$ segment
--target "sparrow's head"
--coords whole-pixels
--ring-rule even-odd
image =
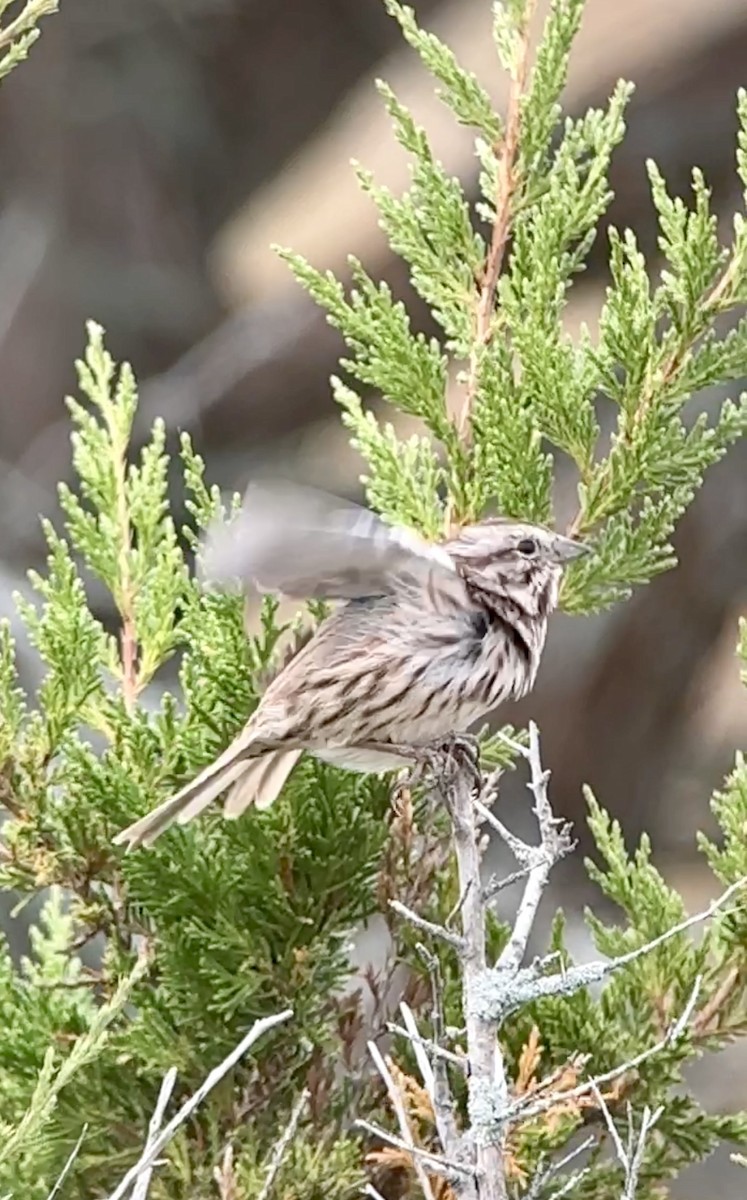
[[[527,611],[547,612],[556,605],[561,575],[566,565],[589,551],[585,545],[538,525],[498,518],[492,518],[463,528],[445,547],[470,585],[486,593],[509,597]]]

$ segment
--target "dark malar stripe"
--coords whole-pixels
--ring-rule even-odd
[[[493,627],[498,627],[526,665],[527,669],[531,670],[533,663],[533,653],[532,648],[520,628],[506,616],[494,609],[491,609],[489,615],[490,622]]]
[[[533,659],[532,648],[518,626],[511,618],[515,614],[517,618],[523,615],[528,622],[533,620],[532,614],[526,612],[517,600],[505,591],[496,594],[489,588],[480,587],[473,579],[466,579],[467,587],[473,599],[485,614],[492,628],[501,628],[509,644],[513,646],[520,658],[531,670]]]
[[[490,623],[487,614],[482,608],[471,616],[471,639],[464,641],[463,650],[465,656],[472,665],[476,665],[483,657],[484,649],[483,642],[490,628]]]

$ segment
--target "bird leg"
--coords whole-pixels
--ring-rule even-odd
[[[389,742],[372,742],[361,743],[357,748],[369,752],[391,756],[395,756],[403,760],[402,770],[398,771],[397,781],[392,789],[392,800],[396,801],[403,790],[413,788],[422,781],[430,764],[426,747]]]

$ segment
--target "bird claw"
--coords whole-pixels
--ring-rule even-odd
[[[442,753],[456,760],[460,765],[465,762],[475,771],[479,771],[480,765],[480,748],[478,739],[472,735],[454,732],[435,745]]]
[[[432,757],[431,761],[441,782],[446,783],[452,781],[455,774],[460,771],[466,771],[469,776],[472,787],[479,792],[482,784],[482,774],[480,766],[480,751],[479,742],[474,736],[455,732],[434,744],[431,751]]]
[[[413,788],[427,779],[441,787],[452,784],[455,774],[465,769],[470,777],[471,785],[478,793],[482,785],[482,774],[480,766],[480,749],[478,740],[474,736],[458,733],[452,733],[427,745],[407,748],[407,757],[414,761],[414,766],[398,780],[393,793],[394,798],[404,789]]]

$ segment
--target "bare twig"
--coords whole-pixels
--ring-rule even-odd
[[[462,1159],[465,1155],[455,1116],[455,1104],[448,1077],[446,1056],[438,1054],[434,1057],[433,1070],[433,1086],[432,1099],[437,1128],[443,1151],[449,1157]],[[431,1021],[436,1044],[439,1048],[444,1038],[443,983],[439,959],[424,946],[419,944],[417,948],[428,969],[431,981],[432,995]],[[463,893],[463,901],[468,893]],[[460,1070],[464,1071],[463,1063]]]
[[[629,1159],[629,1166],[622,1200],[634,1200],[647,1140],[651,1130],[662,1115],[664,1109],[661,1105],[653,1112],[647,1105],[643,1112],[641,1125],[632,1155]],[[632,1116],[630,1133],[631,1143],[633,1140]]]
[[[284,1158],[296,1132],[301,1118],[310,1098],[310,1091],[304,1087],[296,1102],[283,1132],[274,1149],[272,1157],[267,1170],[266,1178],[257,1200],[268,1200]]]
[[[486,954],[486,911],[480,876],[480,855],[477,816],[488,822],[507,844],[521,866],[527,868],[528,879],[511,937],[494,970],[504,978],[516,976],[523,958],[539,904],[551,867],[570,847],[568,827],[555,822],[547,796],[547,774],[542,770],[536,726],[531,727],[529,749],[519,747],[530,763],[532,788],[541,839],[540,847],[530,847],[510,833],[479,799],[474,800],[467,772],[459,773],[443,795],[452,820],[461,896],[462,939],[463,1003],[467,1026],[467,1049],[470,1069],[468,1100],[471,1129],[475,1139],[475,1160],[479,1200],[505,1200],[507,1194],[503,1153],[504,1126],[500,1115],[509,1107],[508,1084],[497,1034],[502,1014],[474,1005],[488,970]]]
[[[55,1200],[77,1157],[84,1139],[88,1130],[88,1124],[85,1124],[71,1153],[46,1200]]]
[[[497,970],[517,969],[524,957],[541,899],[552,867],[572,850],[574,844],[570,835],[570,825],[556,819],[553,815],[547,792],[549,773],[542,768],[538,729],[534,722],[529,723],[529,747],[524,752],[530,767],[530,781],[528,785],[534,796],[534,812],[537,818],[541,841],[539,847],[531,849],[529,859],[531,866],[510,939],[498,959]],[[526,865],[526,857],[518,859],[520,865]]]
[[[434,1072],[427,1055],[423,1041],[419,1034],[414,1015],[410,1007],[405,1001],[400,1001],[400,1009],[404,1023],[404,1034],[411,1042],[423,1083],[432,1101],[435,1088]]]
[[[406,1035],[411,1041],[423,1082],[432,1104],[437,1132],[444,1155],[449,1158],[462,1158],[461,1140],[455,1117],[455,1105],[449,1084],[445,1057],[434,1053],[434,1064],[430,1063],[426,1050],[420,1038],[414,1016],[409,1006],[404,1001],[399,1005],[406,1028]],[[439,1040],[442,1032],[440,981],[433,979],[434,1009],[433,1022],[436,1036]],[[438,1049],[438,1040],[435,1044]]]
[[[399,1125],[403,1141],[412,1155],[413,1166],[425,1200],[435,1200],[430,1181],[421,1161],[415,1153],[417,1149],[412,1134],[402,1095],[396,1085],[386,1062],[374,1042],[368,1042],[368,1048],[369,1052],[386,1086],[390,1101]]]
[[[405,1025],[404,1034],[411,1041],[423,1082],[432,1104],[438,1137],[446,1160],[460,1163],[464,1155],[462,1143],[455,1116],[455,1106],[448,1080],[445,1058],[436,1053],[434,1065],[430,1064],[423,1042],[419,1035],[414,1016],[409,1006],[402,1000],[400,1007]],[[441,995],[440,976],[433,974],[434,1000],[434,1011],[433,1024],[437,1037],[441,1036],[442,1028]],[[430,1043],[437,1050],[441,1049],[437,1043]]]
[[[588,1173],[588,1169],[582,1169],[573,1173],[569,1178],[564,1181],[562,1185],[550,1194],[547,1200],[560,1200],[570,1194]]]
[[[643,1112],[640,1127],[636,1135],[633,1121],[632,1110],[628,1104],[628,1146],[624,1146],[601,1091],[594,1085],[592,1090],[604,1119],[614,1147],[615,1153],[625,1172],[625,1181],[620,1200],[634,1200],[648,1136],[663,1112],[663,1106],[652,1111],[647,1105]]]
[[[532,848],[511,832],[483,803],[480,799],[476,798],[473,805],[480,817],[486,821],[506,845],[516,860],[524,866],[530,869],[533,861]]]
[[[556,1106],[560,1098],[565,1102],[577,1099],[599,1090],[603,1086],[612,1082],[629,1073],[679,1040],[686,1030],[696,1004],[703,978],[698,976],[682,1014],[661,1039],[637,1055],[602,1074],[597,1075],[585,1081],[574,1088],[551,1094],[533,1102],[528,1097],[523,1097],[511,1105],[505,1117],[509,1121],[530,1119]]]
[[[187,1120],[208,1094],[259,1038],[277,1025],[292,1017],[292,1010],[288,1009],[278,1014],[256,1021],[242,1041],[206,1078],[197,1090],[180,1108],[173,1118],[150,1144],[146,1146],[140,1158],[126,1174],[117,1187],[110,1195],[108,1200],[121,1200],[145,1172],[149,1172],[159,1156],[181,1125]]]
[[[467,888],[460,894],[459,898],[447,916],[445,923],[448,930],[461,912],[470,888],[473,884],[469,884]]]
[[[413,1048],[417,1045],[421,1046],[436,1058],[440,1058],[458,1068],[464,1073],[467,1071],[468,1063],[466,1058],[450,1051],[433,1040],[411,1032],[409,1028],[393,1022],[387,1022],[386,1027],[388,1032],[404,1037],[413,1044]]]
[[[496,969],[487,969],[478,981],[476,991],[472,998],[477,1010],[487,1015],[492,1013],[499,1021],[509,1014],[542,997],[557,995],[567,995],[601,981],[614,972],[648,954],[678,935],[707,920],[726,904],[737,891],[744,889],[747,879],[743,878],[734,882],[705,909],[685,919],[649,942],[613,959],[574,966],[549,975],[540,974],[535,964],[514,974]]]
[[[445,942],[460,951],[463,947],[463,939],[442,925],[437,924],[422,917],[399,901],[390,899],[389,905],[392,910],[418,928],[427,933]]]
[[[357,1127],[369,1133],[376,1138],[411,1155],[416,1163],[427,1164],[430,1173],[452,1180],[463,1178],[473,1179],[473,1169],[455,1160],[450,1160],[443,1156],[429,1151],[389,1132],[379,1125],[364,1119],[358,1119],[355,1123]],[[432,1189],[424,1195],[432,1198]]]
[[[177,1071],[175,1067],[171,1067],[166,1073],[162,1081],[154,1111],[149,1124],[148,1133],[146,1141],[146,1151],[150,1149],[159,1134],[163,1121],[165,1111],[171,1097],[177,1078]],[[146,1200],[152,1172],[152,1166],[142,1172],[133,1188],[131,1200]]]
[[[483,889],[483,898],[486,903],[490,902],[502,891],[523,879],[528,875],[531,868],[530,866],[526,866],[509,873],[506,877],[491,876],[487,883]]]
[[[538,1200],[546,1185],[551,1179],[593,1146],[596,1138],[592,1134],[560,1159],[546,1167],[541,1164],[522,1200]],[[558,1200],[569,1193],[584,1177],[588,1172],[588,1168],[583,1168],[572,1173],[550,1196],[547,1200]]]
[[[513,748],[528,760],[540,842],[532,847],[510,833],[474,793],[474,765],[466,762],[450,773],[437,774],[437,786],[451,819],[461,901],[461,943],[456,947],[460,958],[467,1055],[469,1132],[460,1136],[455,1125],[437,1124],[445,1155],[440,1164],[454,1171],[452,1187],[461,1200],[508,1200],[504,1160],[506,1139],[511,1126],[583,1097],[631,1072],[678,1040],[689,1028],[702,983],[697,979],[684,1012],[660,1041],[629,1060],[570,1089],[549,1077],[538,1096],[537,1090],[512,1099],[497,1033],[508,1015],[545,996],[570,995],[602,980],[714,915],[745,885],[745,879],[735,882],[705,908],[650,941],[612,960],[556,968],[557,953],[523,965],[538,907],[553,865],[571,849],[570,828],[553,816],[547,789],[549,774],[542,768],[538,730],[531,724],[528,748],[517,744]],[[480,886],[481,822],[485,820],[511,849],[526,881],[511,937],[494,966],[488,965],[486,945],[486,890]],[[440,1046],[442,1021],[434,1010],[434,1041],[421,1038],[409,1009],[402,1027],[392,1027],[412,1043],[430,1097],[444,1097],[443,1118],[453,1117],[445,1066],[454,1059]],[[720,988],[696,1020],[700,1028],[707,1028],[724,999]],[[637,1180],[645,1139],[652,1125],[648,1120],[643,1138],[629,1154],[632,1178]],[[575,1171],[556,1191],[557,1200],[570,1192],[585,1172]],[[442,927],[414,921],[444,941]],[[438,1072],[446,1086],[439,1094]],[[437,960],[424,950],[430,966]],[[413,914],[400,906],[409,920]],[[409,1149],[406,1137],[401,1148]]]
[[[234,1153],[232,1145],[229,1141],[225,1148],[220,1166],[215,1168],[213,1174],[214,1180],[218,1189],[220,1200],[239,1200],[238,1191],[238,1182],[234,1167]]]

